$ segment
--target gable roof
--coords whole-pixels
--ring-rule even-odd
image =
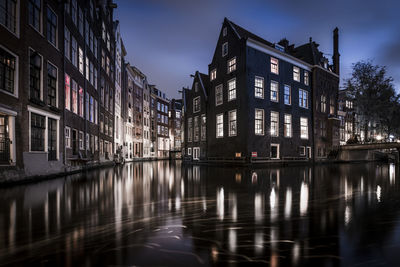
[[[234,23],[226,18],[225,19],[225,20],[232,28],[236,33],[238,35],[239,39],[243,38],[246,39],[250,38],[269,46],[273,47],[273,43],[270,42],[252,33],[238,25]]]

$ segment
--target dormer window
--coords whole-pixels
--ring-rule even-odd
[[[228,42],[225,42],[222,46],[222,55],[223,57],[227,55],[228,53]]]
[[[223,30],[223,36],[224,38],[227,34],[227,27],[224,27]]]
[[[216,79],[217,71],[218,70],[214,69],[210,72],[210,81],[212,81]]]

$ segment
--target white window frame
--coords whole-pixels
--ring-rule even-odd
[[[285,113],[284,116],[284,137],[287,138],[291,138],[293,134],[292,135],[293,129],[293,125],[292,127],[293,123],[292,116],[293,115]],[[286,123],[286,118],[290,118],[290,124]],[[286,128],[286,125],[289,125],[289,129]]]
[[[65,147],[67,148],[71,148],[71,128],[67,126],[65,126],[64,136],[65,140]]]
[[[236,56],[232,58],[227,61],[227,74],[228,74],[236,70],[237,64],[236,60]],[[233,63],[233,64],[230,63],[234,62]]]
[[[270,69],[271,73],[273,73],[279,75],[279,59],[278,59],[274,57],[270,57]],[[273,65],[272,61],[275,60],[277,61],[276,67],[277,66],[276,72],[274,71],[272,67]]]
[[[270,85],[270,101],[278,103],[279,101],[279,83],[277,81],[271,80]],[[273,93],[272,87],[273,89],[272,85],[275,84],[277,85],[276,98],[277,99],[273,99],[272,96],[272,91]]]
[[[193,159],[195,160],[199,160],[200,154],[200,147],[193,147]]]
[[[291,99],[292,101],[291,96],[292,96],[291,91],[292,91],[291,86],[290,86],[286,84],[284,84],[284,104],[287,105],[291,105],[292,102]],[[286,103],[286,97],[285,99],[286,95],[286,88],[289,88],[289,103]]]
[[[259,76],[255,76],[254,83],[254,94],[255,98],[264,99],[264,78]],[[261,88],[262,90],[261,89],[262,96],[258,96],[256,92],[257,92],[256,88]],[[257,87],[257,79],[262,81],[262,87]]]
[[[218,106],[223,104],[223,85],[221,84],[215,87],[215,105]],[[220,101],[217,100],[219,100],[218,98],[218,94],[217,93],[220,88],[221,92],[221,96]]]
[[[48,24],[47,17],[47,12],[48,12],[46,9],[46,40],[53,46],[54,46],[57,50],[59,45],[58,38],[58,34],[59,22],[57,13],[48,5],[47,4],[47,8],[51,10],[54,14],[56,17],[56,28],[55,37],[56,37],[55,41],[56,43],[54,44],[49,41],[48,38],[47,33],[48,35],[47,28],[47,22]]]
[[[279,135],[279,112],[273,111],[271,111],[270,116],[270,133],[271,137],[278,137]],[[277,118],[276,125],[277,123],[276,127],[277,125],[276,129],[276,133],[273,133],[272,126],[272,115],[275,114],[276,114]]]
[[[237,136],[237,110],[235,109],[236,110],[232,110],[228,112],[228,127],[229,125],[228,132],[228,136],[230,137]],[[235,113],[235,119],[234,119],[236,125],[235,126],[235,130],[233,133],[231,130],[231,123],[233,120],[231,120],[231,114],[234,113]]]
[[[198,96],[194,98],[193,101],[193,113],[195,113],[200,112],[201,108],[201,101],[200,103],[201,99],[200,96]],[[196,104],[195,106],[195,103],[197,99],[199,102],[199,108],[197,111],[195,108]]]
[[[227,83],[227,90],[228,98],[228,102],[236,99],[237,98],[236,89],[237,89],[236,82],[236,78],[232,78],[234,79],[230,79]],[[233,81],[235,86],[234,89],[230,89],[230,85]],[[233,93],[232,97],[230,93],[232,91],[233,92],[232,95]]]
[[[293,80],[299,82],[300,82],[300,78],[301,80],[300,76],[301,76],[300,72],[301,72],[299,67],[295,66],[293,66]],[[296,71],[297,69],[297,73]]]
[[[305,156],[306,154],[306,147],[304,146],[299,146],[299,150],[300,154],[299,152],[300,156]]]
[[[299,107],[306,109],[308,109],[309,105],[308,102],[308,98],[309,94],[308,91],[301,89],[299,89]],[[306,96],[305,102],[306,104],[306,106],[303,105],[304,100],[304,96]],[[300,98],[300,94],[301,92],[301,96]]]
[[[265,131],[265,113],[264,109],[260,109],[256,108],[255,111],[254,116],[255,114],[254,120],[255,132],[254,130],[255,135],[262,136],[264,135]],[[262,111],[262,117],[261,121],[262,125],[261,129],[262,131],[261,133],[257,133],[256,130],[257,130],[256,127],[256,119],[257,111]]]
[[[221,114],[217,114],[216,117],[216,138],[223,138],[224,136],[224,118],[223,113],[219,113]],[[218,118],[221,117],[222,117],[222,135],[219,135],[218,122]]]
[[[306,117],[300,117],[300,138],[306,140],[310,139],[309,138],[309,131],[308,118]],[[305,120],[306,124],[305,126],[306,128],[306,136],[302,133],[304,125],[302,125],[302,120]]]
[[[271,143],[270,146],[270,153],[271,159],[279,159],[280,157],[280,144],[275,143]],[[277,156],[274,158],[272,158],[271,154],[273,145],[275,147],[277,147]]]

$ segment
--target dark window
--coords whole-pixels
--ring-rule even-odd
[[[14,94],[15,69],[15,65],[16,61],[15,57],[5,51],[1,49],[0,50],[0,89],[7,91]]]
[[[32,51],[30,51],[30,98],[40,100],[40,87],[41,79],[40,75],[42,64],[40,55],[36,52]]]
[[[48,105],[56,107],[56,95],[57,77],[57,69],[51,64],[47,64],[48,76]]]
[[[44,147],[45,127],[45,117],[34,113],[31,113],[31,151],[44,151]]]
[[[41,4],[41,0],[29,0],[28,8],[29,14],[29,24],[34,27],[37,31],[40,31],[40,20]]]
[[[17,6],[16,0],[1,0],[0,3],[0,24],[4,25],[7,28],[11,31],[15,33],[16,31],[16,4]]]
[[[49,8],[47,10],[47,40],[55,46],[57,46],[57,18],[54,12]]]
[[[57,160],[57,121],[54,119],[48,118],[48,161]]]

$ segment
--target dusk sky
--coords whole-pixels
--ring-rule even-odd
[[[114,17],[120,21],[123,40],[128,53],[126,60],[146,74],[149,82],[167,93],[169,98],[179,97],[178,90],[191,85],[190,75],[197,70],[204,73],[208,73],[208,65],[211,61],[224,16],[248,30],[271,42],[276,42],[285,37],[297,46],[306,43],[311,36],[320,45],[320,49],[331,61],[332,47],[332,30],[337,26],[339,30],[339,46],[341,57],[341,80],[349,77],[352,63],[362,60],[372,59],[374,64],[386,65],[389,73],[395,80],[395,87],[399,92],[400,84],[400,21],[399,16],[400,2],[396,1],[343,0],[331,1],[317,0],[291,1],[266,1],[256,0],[252,1],[206,0],[198,1],[168,0],[144,0],[120,1]]]

